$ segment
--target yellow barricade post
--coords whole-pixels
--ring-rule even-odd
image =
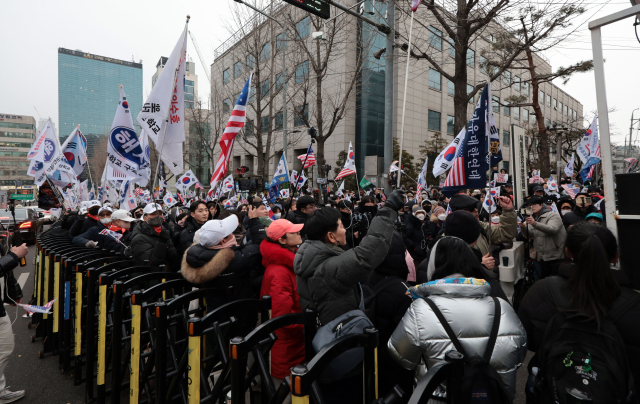
[[[82,272],[76,272],[75,293],[75,302],[74,325],[74,355],[78,357],[81,356],[81,328],[82,323],[81,316],[83,300],[82,296],[83,280],[83,276]],[[78,266],[76,266],[76,270],[78,270]]]
[[[98,292],[98,307],[99,311],[98,322],[98,350],[97,373],[97,386],[104,386],[105,382],[106,360],[106,324],[107,306],[106,302],[107,292],[107,285],[99,285]]]
[[[58,257],[54,257],[54,284],[53,297],[55,300],[53,306],[53,333],[58,333],[59,329],[59,299],[60,277],[60,261]]]
[[[202,340],[200,327],[198,327],[200,319],[196,318],[189,320],[188,325],[188,377],[188,404],[200,404],[200,393],[201,349],[201,342]]]
[[[130,404],[138,404],[139,400],[139,391],[140,373],[139,375],[140,357],[141,311],[141,306],[132,301],[131,310],[132,308],[131,329],[131,347],[130,370]]]

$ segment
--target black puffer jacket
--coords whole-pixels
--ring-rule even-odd
[[[14,304],[13,302],[23,297],[21,288],[13,274],[13,269],[19,265],[19,259],[14,253],[10,252],[1,258],[0,259],[0,281],[4,282],[4,286],[5,296],[1,296],[4,303]],[[0,305],[0,317],[4,317],[6,313],[4,305]]]
[[[182,257],[186,251],[191,245],[196,232],[202,227],[202,224],[197,223],[197,222],[192,216],[188,216],[184,223],[184,228],[181,232],[179,237],[179,241],[176,247],[179,256]]]
[[[74,222],[69,231],[69,237],[73,238],[88,231],[90,228],[96,226],[100,221],[86,215],[83,220],[79,214],[75,222]]]
[[[94,241],[98,243],[98,248],[105,248],[110,251],[114,251],[118,253],[124,253],[125,246],[117,241],[113,238],[107,235],[100,234],[101,231],[108,228],[103,224],[99,222],[87,231],[73,238],[72,243],[77,246],[84,247],[90,241]]]
[[[579,270],[572,264],[568,263],[560,265],[558,277],[549,277],[536,282],[525,295],[519,308],[518,315],[527,333],[527,348],[531,351],[536,352],[540,349],[547,324],[561,308],[571,308],[569,302],[571,295],[565,281],[571,276],[572,271]],[[615,317],[621,315],[613,323],[616,327],[626,346],[627,353],[637,392],[640,391],[640,326],[638,322],[640,315],[640,303],[636,303],[632,308],[622,314],[613,312],[609,313]],[[621,293],[625,299],[636,299],[638,292],[631,289],[629,279],[623,271],[612,269],[614,278],[621,287]],[[565,282],[560,287],[564,301],[557,305],[554,299],[549,282],[558,282],[558,278]]]
[[[379,381],[380,385],[380,396],[386,396],[397,383],[405,391],[412,391],[413,372],[400,367],[390,355],[387,348],[387,343],[412,301],[410,297],[405,294],[407,290],[407,276],[409,272],[405,258],[405,248],[402,235],[394,230],[388,254],[381,264],[370,274],[369,285],[374,290],[378,287],[382,288],[375,297],[375,316],[372,320],[379,333],[379,364],[378,368],[380,373]]]
[[[299,210],[297,210],[293,212],[293,220],[289,219],[292,223],[297,224],[305,224],[307,220],[309,217],[309,215],[304,213]],[[306,231],[304,227],[301,231],[301,235],[305,240],[306,238]]]
[[[578,206],[575,206],[573,210],[562,217],[564,226],[566,228],[579,222],[584,221],[587,215],[591,213],[598,212],[598,211],[593,205],[589,205],[583,213],[582,209]]]
[[[179,267],[180,258],[170,239],[170,233],[166,228],[162,228],[159,234],[156,229],[144,221],[140,221],[135,227],[132,233],[130,248],[133,259],[141,265],[144,265],[145,261],[149,261],[149,265],[156,267],[160,265],[167,265],[171,271],[177,271]]]
[[[418,260],[425,260],[427,253],[427,247],[435,234],[432,235],[430,229],[430,223],[427,217],[424,222],[422,221],[412,214],[407,213],[406,227],[404,234],[404,242],[408,251],[413,259]]]

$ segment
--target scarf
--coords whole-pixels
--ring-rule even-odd
[[[87,213],[87,216],[99,222],[100,222],[100,218],[98,216],[90,214],[91,213]]]
[[[206,247],[208,248],[216,250],[233,247],[238,245],[235,236],[228,241],[223,244],[219,244],[212,247]]]

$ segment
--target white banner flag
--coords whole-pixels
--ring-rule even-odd
[[[229,176],[224,179],[222,187],[222,193],[227,193],[233,191],[234,187],[234,184],[232,174],[229,175]]]
[[[124,175],[127,180],[134,180],[142,186],[146,186],[148,182],[147,170],[148,164],[136,133],[133,126],[133,122],[124,90],[119,84],[120,98],[108,140],[107,151],[107,166]],[[111,170],[111,179],[119,176]]]
[[[461,147],[462,141],[466,134],[466,128],[463,128],[450,144],[438,155],[434,162],[433,169],[433,176],[437,177],[446,172],[453,165],[454,159],[459,147]]]
[[[183,192],[199,182],[198,180],[192,171],[193,170],[188,170],[187,172],[176,181],[176,188],[182,190],[184,190],[180,192]]]

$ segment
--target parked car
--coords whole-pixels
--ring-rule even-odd
[[[35,243],[37,235],[41,232],[43,224],[39,219],[37,214],[33,208],[21,208],[15,207],[15,223],[17,227],[16,231],[21,235],[23,242],[30,242]],[[8,228],[9,232],[14,233],[14,219],[12,213],[8,208],[0,212],[0,222],[4,227]]]
[[[50,224],[54,223],[57,219],[49,210],[45,210],[40,208],[36,208],[37,215],[40,219],[40,221],[44,224]]]
[[[12,234],[7,227],[0,223],[0,256],[4,256],[10,251],[12,244]]]

